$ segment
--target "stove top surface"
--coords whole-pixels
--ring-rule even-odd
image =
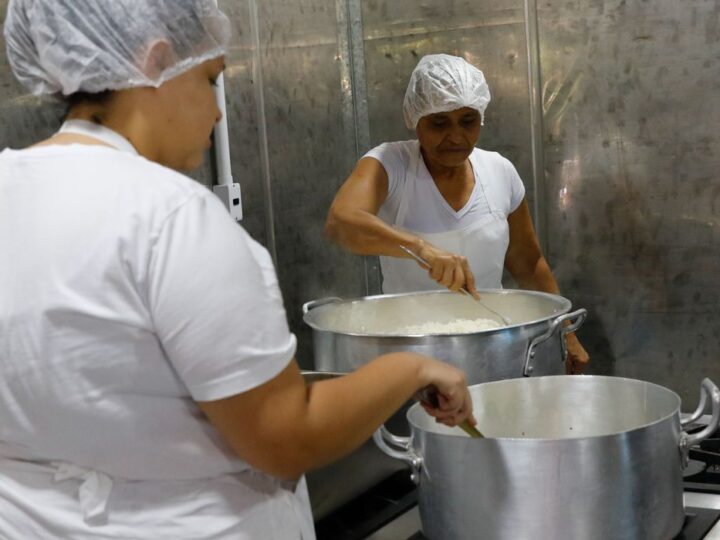
[[[682,531],[672,540],[700,540],[704,538],[710,530],[720,518],[720,509],[694,508],[685,508],[686,518]],[[417,532],[406,540],[428,540],[421,532]]]

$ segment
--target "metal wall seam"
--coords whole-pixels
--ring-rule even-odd
[[[524,0],[524,12],[526,36],[528,75],[528,86],[530,113],[530,139],[532,162],[533,188],[533,201],[532,210],[537,236],[544,254],[548,254],[547,207],[546,209],[544,149],[543,111],[538,20],[537,0]]]
[[[256,0],[248,0],[252,48],[252,56],[253,60],[252,73],[258,124],[258,142],[260,154],[260,162],[265,205],[265,220],[267,247],[275,266],[277,267],[277,247],[271,179],[269,156],[266,113],[265,108],[263,73],[262,69],[259,20]]]
[[[356,113],[354,99],[352,56],[349,41],[349,26],[347,0],[335,0],[335,4],[337,27],[338,59],[340,75],[343,124],[344,135],[349,139],[353,140],[357,158],[359,154]]]
[[[347,18],[347,25],[349,40],[353,98],[356,151],[358,159],[370,149],[370,133],[365,66],[364,38],[361,0],[346,0]],[[366,295],[372,295],[381,293],[381,274],[378,256],[364,256]]]

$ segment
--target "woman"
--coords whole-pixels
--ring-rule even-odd
[[[417,140],[386,143],[374,148],[363,157],[339,191],[330,209],[326,225],[328,236],[353,253],[380,256],[384,294],[445,288],[455,291],[465,288],[477,297],[477,288],[500,288],[503,268],[507,268],[520,287],[558,294],[559,289],[536,238],[522,182],[512,164],[499,154],[475,148],[491,94],[482,72],[461,58],[443,54],[423,56],[411,76],[404,102],[404,114],[407,127],[416,131]],[[573,333],[568,338],[568,372],[580,373],[590,358]],[[429,267],[417,263],[403,248],[408,249],[427,262]]]
[[[10,0],[5,27],[9,62],[18,78],[36,94],[59,94],[70,101],[68,119],[58,133],[31,148],[0,153],[0,376],[0,537],[11,539],[306,539],[315,537],[302,472],[332,461],[357,447],[404,402],[428,384],[438,388],[441,404],[430,412],[448,426],[471,417],[471,403],[461,371],[420,355],[398,353],[378,358],[349,376],[307,387],[294,360],[295,338],[289,331],[275,273],[267,252],[234,223],[213,193],[172,169],[188,169],[200,164],[219,114],[212,85],[223,70],[230,23],[211,0]]]

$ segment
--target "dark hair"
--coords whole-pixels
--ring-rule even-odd
[[[112,90],[104,90],[104,91],[93,93],[79,91],[67,96],[62,96],[69,109],[82,103],[99,104],[103,104],[109,100],[113,92]]]
[[[84,92],[82,91],[76,92],[67,96],[61,96],[66,106],[65,117],[67,117],[72,108],[80,104],[103,105],[109,101],[115,91],[112,90],[105,90],[95,93]],[[97,123],[102,123],[99,117],[92,119]]]

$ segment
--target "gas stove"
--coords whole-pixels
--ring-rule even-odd
[[[420,531],[420,521],[417,505],[417,490],[406,471],[399,471],[317,523],[316,522],[317,540],[421,540],[425,538]],[[684,473],[684,499],[686,519],[682,530],[675,540],[720,540],[720,431],[690,450],[690,462]],[[694,427],[687,427],[690,432],[701,429],[709,418],[703,416]]]

